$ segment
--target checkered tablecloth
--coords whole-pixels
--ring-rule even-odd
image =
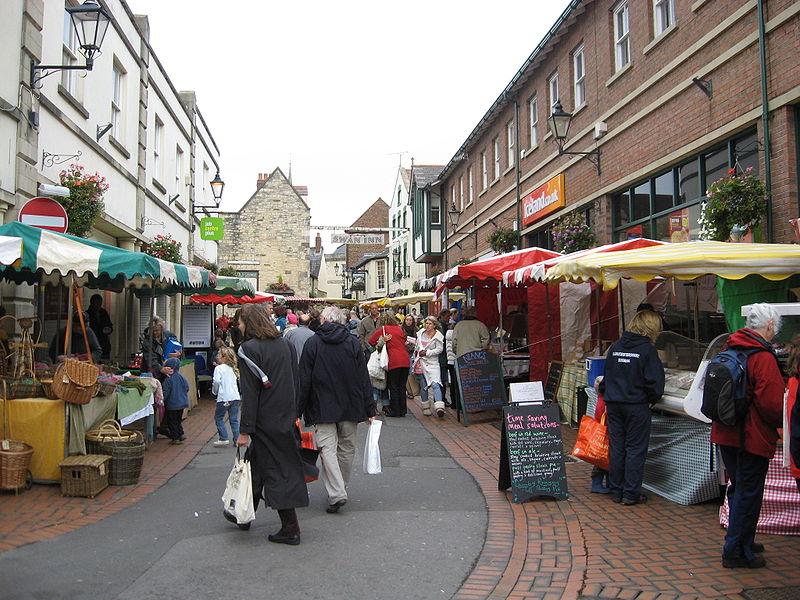
[[[787,535],[800,535],[800,496],[794,479],[789,468],[783,466],[783,447],[779,444],[774,457],[770,461],[766,479],[763,503],[756,530],[757,533]],[[727,528],[729,517],[729,510],[726,496],[724,504],[720,507],[720,524]]]

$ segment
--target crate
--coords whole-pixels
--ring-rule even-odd
[[[107,455],[92,454],[88,455],[78,455],[65,458],[59,465],[61,469],[61,494],[65,496],[87,497],[92,498],[109,485],[109,468],[108,461],[112,458]]]

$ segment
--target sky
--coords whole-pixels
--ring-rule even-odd
[[[399,165],[446,164],[570,2],[566,0],[425,0],[399,2],[350,0],[344,2],[249,0],[227,3],[216,0],[126,0],[133,13],[149,15],[151,45],[177,90],[195,90],[201,111],[220,150],[220,176],[226,183],[221,207],[227,211],[237,211],[254,192],[258,173],[270,173],[278,166],[288,175],[290,162],[293,184],[308,186],[313,238],[313,225],[337,226],[350,224],[378,198],[391,199]]]

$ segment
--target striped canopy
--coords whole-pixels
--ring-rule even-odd
[[[548,270],[544,279],[549,282],[571,281],[576,282],[594,280],[606,289],[615,289],[621,277],[630,277],[639,281],[647,281],[660,276],[688,280],[712,273],[725,279],[741,279],[754,273],[771,280],[782,280],[800,272],[800,245],[786,244],[756,244],[702,241],[668,244],[619,252],[598,254],[563,261]]]
[[[5,266],[13,265],[17,267],[21,259],[23,248],[23,242],[21,238],[13,237],[0,236],[0,265]]]
[[[133,252],[99,242],[29,226],[19,222],[13,222],[0,226],[0,235],[20,239],[24,245],[19,267],[5,266],[0,271],[3,278],[17,283],[60,282],[63,277],[72,276],[78,285],[96,289],[120,290],[129,286],[137,288],[151,287],[155,282],[156,288],[168,288],[176,293],[214,285],[215,277],[211,272],[201,268],[181,265],[161,260],[140,252]]]
[[[419,303],[425,303],[435,299],[434,294],[429,292],[420,292],[402,296],[380,298],[376,300],[367,300],[359,303],[359,307],[366,307],[373,303],[380,307],[402,306],[403,305]],[[451,292],[448,298],[452,301],[462,300],[465,296],[465,293],[455,292]]]

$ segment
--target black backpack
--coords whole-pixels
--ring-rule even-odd
[[[747,395],[747,362],[750,356],[761,351],[772,352],[768,347],[761,345],[757,347],[730,347],[718,354],[708,365],[704,380],[704,387],[701,411],[704,415],[713,421],[729,426],[742,425],[752,400]],[[760,339],[748,334],[761,343]]]

